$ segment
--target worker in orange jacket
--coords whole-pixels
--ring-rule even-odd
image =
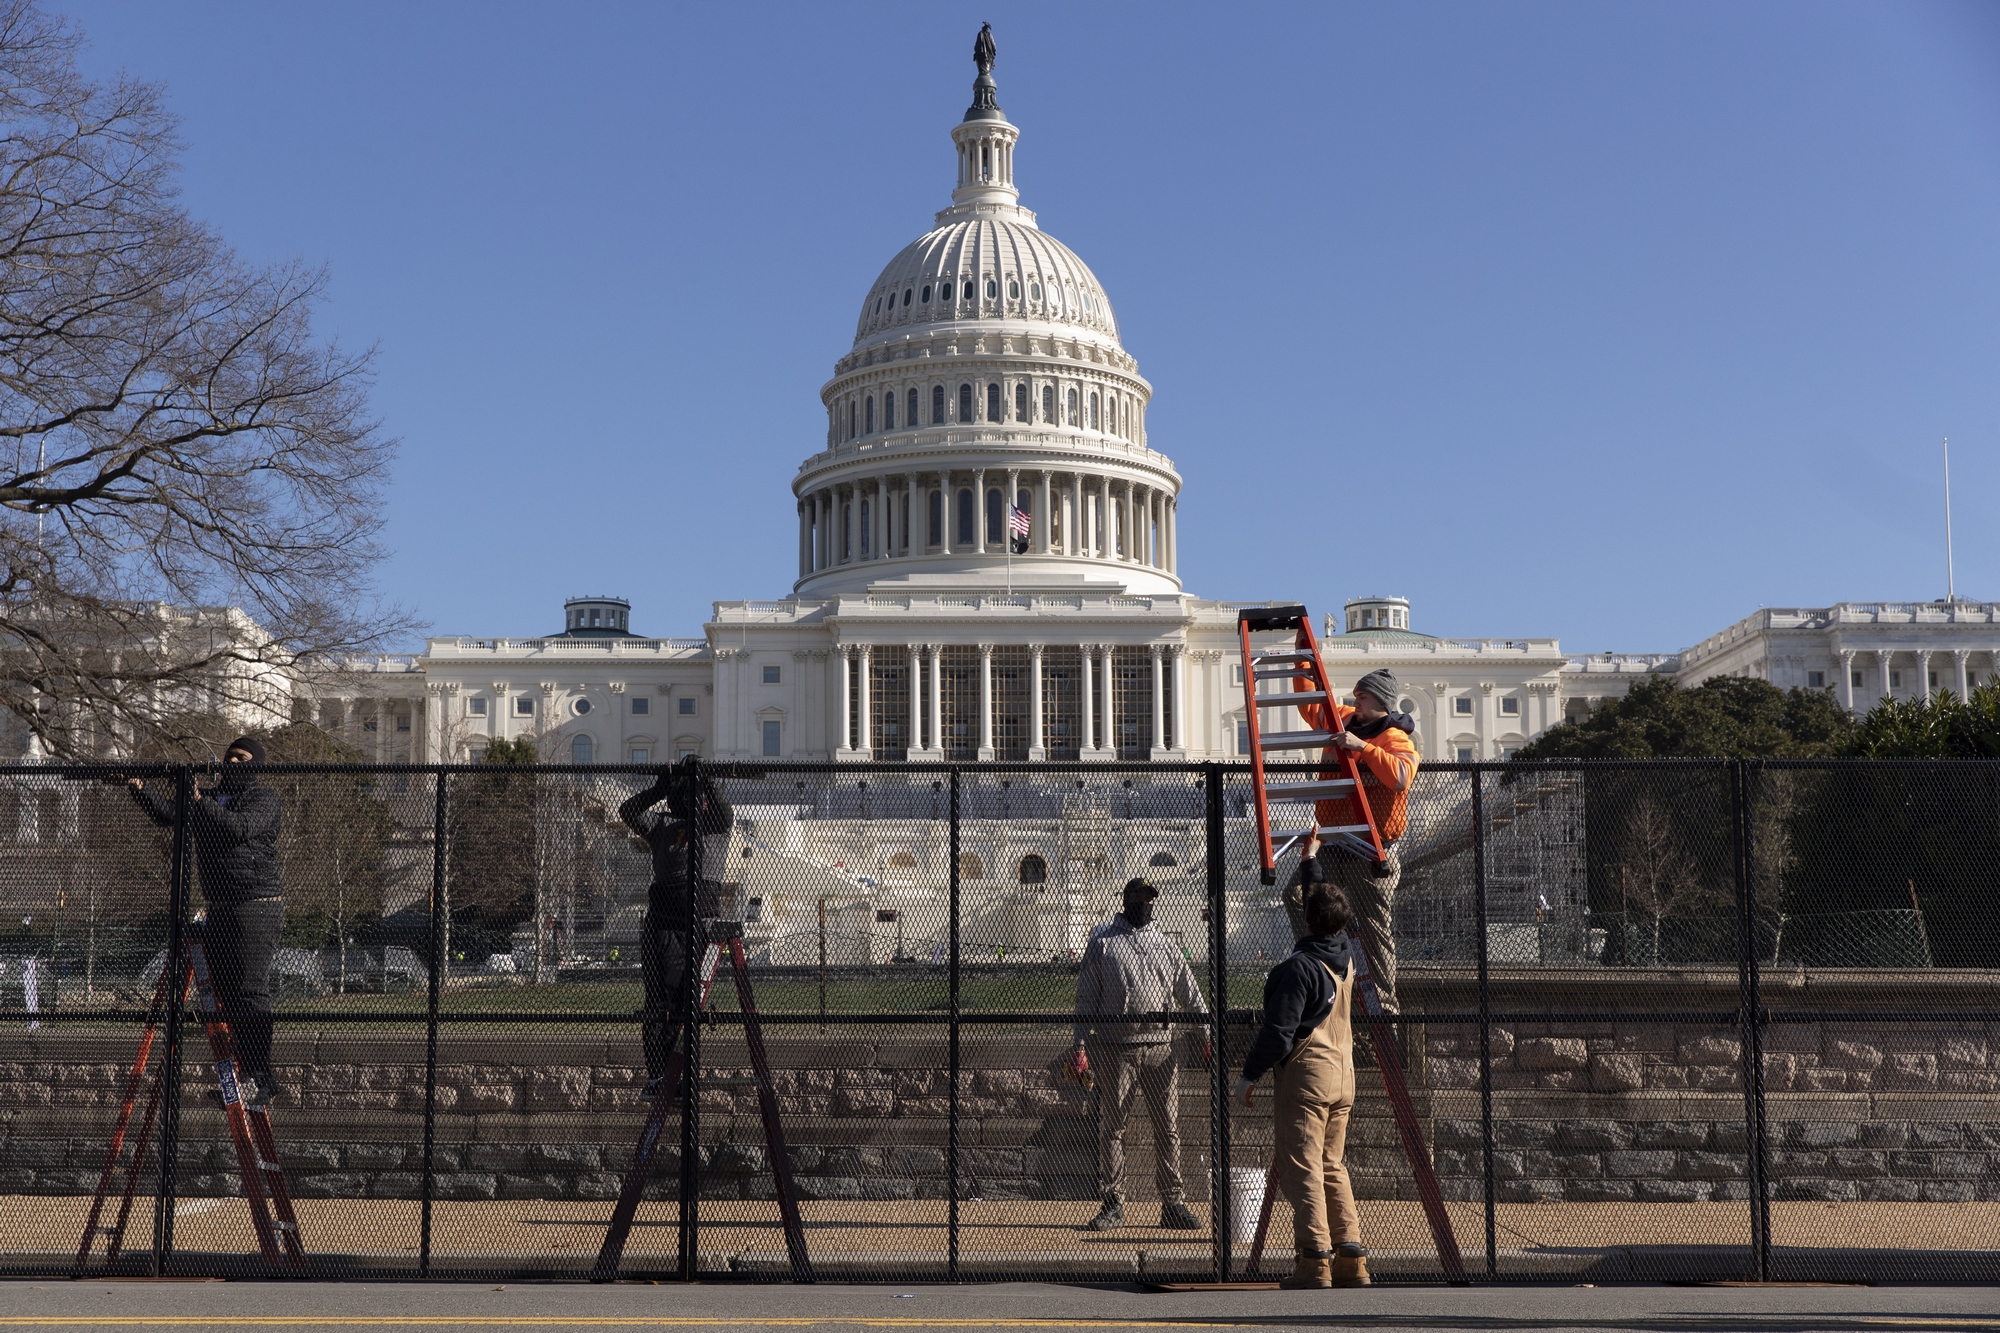
[[[1384,668],[1366,674],[1354,685],[1354,704],[1305,704],[1298,708],[1305,726],[1315,730],[1332,730],[1336,718],[1341,729],[1322,757],[1330,765],[1335,764],[1334,748],[1354,752],[1367,800],[1387,856],[1379,865],[1329,844],[1318,855],[1326,880],[1344,890],[1353,909],[1385,1012],[1399,1012],[1396,996],[1396,952],[1392,926],[1392,906],[1402,867],[1394,844],[1407,828],[1407,799],[1421,761],[1412,735],[1415,723],[1399,706],[1399,686],[1392,672]],[[1354,795],[1318,801],[1315,819],[1323,827],[1364,823]],[[1283,899],[1295,937],[1306,936],[1303,880],[1296,874]],[[1295,677],[1295,690],[1311,690],[1310,680]],[[1329,779],[1341,777],[1338,767],[1328,767],[1320,776]]]

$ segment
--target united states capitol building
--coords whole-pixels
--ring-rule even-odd
[[[1146,430],[1152,387],[1122,344],[1112,300],[1085,261],[1040,227],[1016,187],[1017,130],[1000,108],[990,67],[983,67],[965,116],[950,132],[956,171],[949,206],[862,291],[854,339],[821,389],[827,434],[791,479],[798,579],[780,598],[718,601],[700,636],[659,639],[633,629],[633,606],[621,597],[576,597],[544,638],[434,637],[422,654],[366,660],[335,676],[298,682],[299,707],[379,761],[473,760],[496,738],[534,737],[547,761],[650,764],[680,756],[846,762],[1193,761],[1244,757],[1246,736],[1235,616],[1244,602],[1210,600],[1187,590],[1177,558],[1181,475]],[[1762,610],[1681,653],[1571,656],[1555,638],[1459,639],[1420,632],[1416,607],[1400,596],[1357,596],[1325,620],[1323,640],[1336,685],[1388,666],[1401,682],[1428,761],[1495,760],[1645,676],[1666,673],[1689,685],[1721,673],[1834,690],[1847,707],[1968,684],[2000,673],[2000,605],[1965,601]]]

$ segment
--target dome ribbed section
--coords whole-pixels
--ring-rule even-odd
[[[1045,325],[1056,337],[1088,332],[1117,346],[1117,326],[1112,307],[1095,275],[1073,251],[1029,222],[1002,216],[977,216],[952,219],[905,247],[885,267],[865,298],[857,326],[857,348],[885,335],[909,334],[933,325],[995,320]]]

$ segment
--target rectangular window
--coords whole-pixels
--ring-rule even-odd
[[[412,721],[409,714],[397,714],[395,720],[395,728],[397,732],[402,733],[410,732],[412,728]]]
[[[1513,697],[1503,697],[1500,702],[1500,713],[1505,716],[1519,716],[1520,710],[1520,699]]]
[[[1936,672],[1928,672],[1928,684],[1931,689],[1935,690],[1938,686],[1938,677]]]
[[[1236,752],[1241,755],[1248,755],[1250,751],[1250,744],[1249,725],[1247,720],[1239,720],[1236,725]]]
[[[530,697],[523,696],[515,698],[513,711],[516,716],[532,716],[534,712],[534,700]]]
[[[487,715],[488,707],[488,701],[484,698],[470,698],[468,702],[468,715],[482,717]]]
[[[1856,670],[1851,673],[1851,686],[1858,689],[1863,686],[1862,672]]]
[[[777,665],[766,665],[762,668],[763,678],[763,683],[770,684],[776,684],[781,683],[781,668]]]
[[[378,730],[378,720],[374,717],[368,717],[363,720],[362,729],[367,732],[374,732]]]
[[[634,697],[631,702],[631,711],[633,715],[644,716],[650,714],[650,699],[643,697]]]
[[[1821,671],[1808,671],[1808,688],[1818,689],[1825,687],[1825,673]]]
[[[644,764],[650,762],[650,748],[642,746],[635,746],[630,749],[628,757],[629,762],[635,764]]]
[[[1243,665],[1239,662],[1231,665],[1231,684],[1240,687],[1243,683]]]
[[[1468,696],[1460,696],[1453,699],[1453,715],[1458,716],[1468,717],[1473,715],[1473,700]]]
[[[696,711],[696,700],[690,697],[678,700],[678,713],[683,716],[694,715]]]
[[[781,722],[773,720],[768,720],[762,723],[763,745],[763,756],[776,757],[781,754]]]
[[[1901,671],[1891,671],[1889,675],[1890,686],[1892,689],[1901,687]]]
[[[1458,747],[1456,751],[1457,762],[1462,763],[1469,763],[1474,762],[1474,751],[1469,747]]]

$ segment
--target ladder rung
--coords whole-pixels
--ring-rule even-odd
[[[1259,749],[1321,748],[1331,744],[1335,733],[1328,731],[1275,732],[1259,737]]]
[[[1291,839],[1302,839],[1315,833],[1323,839],[1348,834],[1366,834],[1369,830],[1369,826],[1363,824],[1346,826],[1325,826],[1312,830],[1273,831],[1271,837],[1274,842]]]
[[[275,1230],[284,1231],[288,1230],[293,1231],[298,1231],[298,1223],[273,1218],[270,1224]]]
[[[257,1165],[259,1170],[269,1173],[281,1173],[282,1169],[280,1165],[268,1161],[258,1160]]]
[[[1355,784],[1350,778],[1303,783],[1266,785],[1266,798],[1312,799],[1344,795],[1351,791]]]
[[[1309,679],[1315,675],[1312,671],[1304,669],[1294,669],[1263,672],[1253,672],[1253,680],[1279,680],[1304,678]]]
[[[1253,663],[1274,662],[1308,662],[1313,660],[1313,653],[1303,650],[1282,650],[1284,651],[1254,652],[1250,656]]]
[[[1283,707],[1309,703],[1325,703],[1328,699],[1328,694],[1320,691],[1306,691],[1288,694],[1270,695],[1256,695],[1255,700],[1258,707]]]

